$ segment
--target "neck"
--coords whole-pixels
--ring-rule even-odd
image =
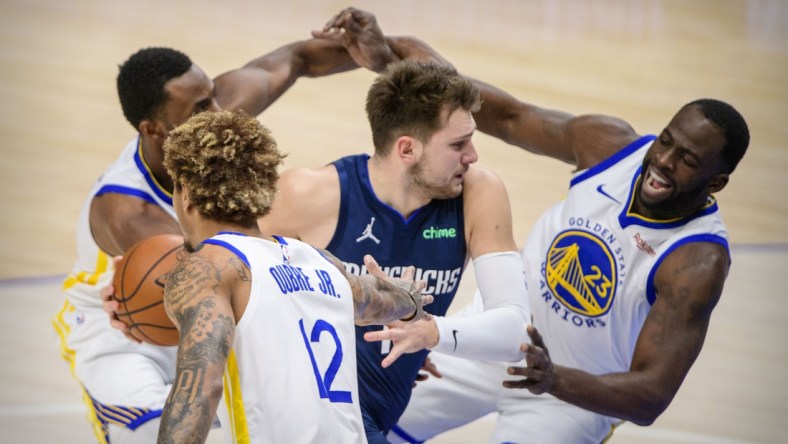
[[[429,203],[431,199],[425,196],[418,190],[414,190],[406,167],[391,156],[385,158],[375,155],[368,160],[368,168],[371,187],[377,198],[397,211],[406,219],[416,210]]]
[[[159,185],[169,193],[173,193],[173,183],[163,164],[163,149],[161,145],[140,134],[141,152],[143,161],[150,170],[154,178]]]
[[[252,237],[264,237],[257,225],[249,227],[210,220],[203,218],[201,223],[196,232],[196,236],[199,240],[201,242],[221,232],[231,232],[243,234]]]

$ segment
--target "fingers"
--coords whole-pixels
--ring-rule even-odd
[[[432,295],[426,294],[422,294],[421,297],[422,302],[422,306],[424,306],[434,302],[434,296]]]
[[[415,275],[415,267],[413,266],[407,266],[405,270],[402,275],[402,279],[407,280],[413,280],[413,279]]]
[[[395,346],[391,350],[387,356],[385,357],[381,363],[382,368],[387,368],[395,362],[398,357],[402,355],[402,351]]]
[[[531,340],[532,344],[539,347],[544,348],[544,344],[543,339],[541,335],[536,328],[532,325],[527,325],[527,332]]]
[[[368,254],[363,257],[364,264],[369,274],[383,280],[390,281],[391,279],[381,268],[373,256]]]
[[[424,365],[423,364],[422,370],[426,371],[433,376],[437,378],[442,378],[442,374],[435,365],[434,363],[427,358]]]
[[[393,337],[392,328],[387,328],[389,329],[385,329],[379,330],[366,332],[364,335],[364,339],[369,342],[381,341],[386,340],[390,340],[394,339]]]

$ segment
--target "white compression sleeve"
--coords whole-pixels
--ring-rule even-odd
[[[514,362],[523,359],[524,355],[519,348],[523,342],[530,342],[525,328],[530,322],[530,311],[526,291],[522,258],[516,251],[490,253],[477,257],[474,261],[475,274],[484,305],[484,312],[470,316],[456,317],[434,317],[439,333],[439,342],[432,350],[465,358]]]

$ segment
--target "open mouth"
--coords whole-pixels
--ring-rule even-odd
[[[653,197],[658,197],[671,192],[672,186],[671,182],[666,178],[660,174],[652,167],[648,168],[645,176],[643,180],[643,185],[642,187],[644,192]]]

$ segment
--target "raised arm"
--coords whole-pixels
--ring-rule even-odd
[[[165,288],[164,303],[168,314],[178,328],[180,336],[175,379],[169,396],[163,410],[158,443],[204,442],[210,430],[222,393],[222,378],[229,352],[234,340],[236,321],[231,302],[232,292],[240,287],[249,289],[250,275],[244,265],[232,254],[219,247],[207,246],[181,261],[169,275]]]
[[[358,67],[341,44],[327,40],[312,39],[290,43],[249,62],[242,67],[222,74],[215,79],[216,97],[217,103],[224,109],[233,110],[242,109],[253,115],[259,114],[274,102],[300,77],[318,77],[351,70]]]
[[[539,334],[531,329],[533,344],[523,346],[528,364],[527,368],[513,367],[508,370],[510,374],[525,376],[528,380],[504,382],[504,386],[512,388],[526,388],[536,394],[549,393],[567,402],[597,413],[623,419],[641,425],[650,425],[666,409],[676,394],[690,368],[701,351],[709,324],[710,316],[720,297],[729,264],[727,252],[723,246],[711,243],[691,243],[680,247],[666,258],[655,275],[655,284],[658,295],[639,335],[630,369],[622,373],[595,375],[580,370],[552,364]]]
[[[620,119],[608,116],[593,115],[575,116],[565,112],[543,108],[519,100],[502,90],[479,80],[472,79],[480,91],[483,101],[481,108],[474,116],[479,130],[511,144],[537,154],[549,156],[585,169],[598,163],[639,137],[628,123]],[[403,59],[418,60],[450,65],[450,63],[424,41],[413,37],[385,37],[372,13],[348,7],[330,20],[322,30],[313,32],[316,37],[342,43],[359,65],[375,71],[380,71],[389,63]]]

